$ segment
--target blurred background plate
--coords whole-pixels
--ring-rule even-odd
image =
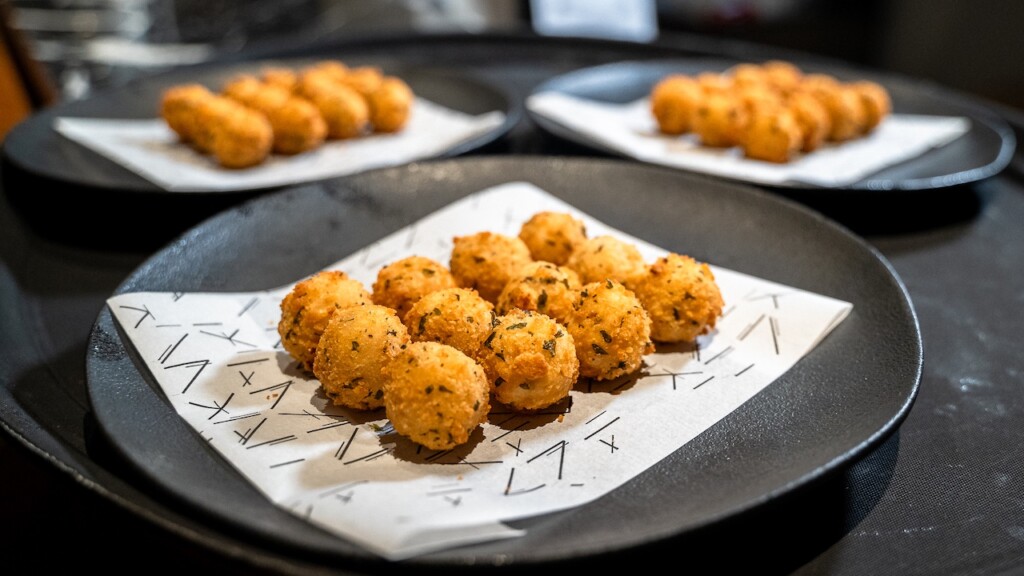
[[[815,349],[774,383],[701,435],[637,477],[594,502],[575,509],[512,523],[529,531],[524,537],[436,552],[401,563],[417,567],[532,566],[567,560],[589,560],[659,545],[772,502],[838,470],[890,436],[908,414],[917,394],[922,367],[922,345],[916,315],[901,280],[877,251],[839,225],[798,204],[755,188],[618,159],[581,159],[523,156],[438,160],[379,170],[260,196],[205,221],[147,259],[115,291],[249,291],[278,286],[310,274],[464,196],[509,181],[528,181],[610,225],[664,248],[732,269],[853,303],[851,315]],[[140,473],[140,480],[189,505],[188,512],[245,539],[309,561],[321,559],[333,567],[386,567],[387,563],[302,521],[262,497],[175,413],[104,307],[93,326],[86,359],[87,392],[100,431],[118,455]],[[763,241],[771,233],[772,247]]]
[[[991,177],[1006,167],[1013,155],[1016,144],[1014,132],[1004,120],[981,104],[966,99],[932,84],[883,73],[832,64],[826,66],[794,61],[803,71],[826,73],[845,81],[868,78],[888,88],[895,113],[967,117],[971,122],[971,128],[965,135],[942,147],[930,150],[919,156],[883,169],[839,189],[885,191],[892,190],[931,190],[959,185]],[[536,86],[532,93],[556,92],[575,97],[610,103],[628,103],[647,96],[655,83],[669,74],[695,75],[705,71],[722,72],[741,61],[726,59],[679,58],[621,62],[585,68],[552,78]],[[621,153],[583,134],[528,108],[527,113],[536,124],[553,135],[581,145],[615,155]],[[796,183],[771,187],[811,190],[836,188]]]

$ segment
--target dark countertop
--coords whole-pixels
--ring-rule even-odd
[[[792,494],[678,542],[668,542],[623,558],[629,560],[669,559],[676,566],[719,571],[730,568],[762,573],[835,574],[1010,574],[1024,570],[1024,465],[1019,457],[1024,424],[1024,356],[1020,355],[1024,297],[1024,182],[1021,151],[1003,173],[982,182],[939,190],[871,198],[840,196],[827,201],[787,192],[860,234],[889,260],[909,291],[920,321],[925,359],[919,394],[908,417],[895,433],[857,462]],[[354,573],[312,563],[234,537],[214,522],[183,511],[127,468],[95,430],[85,386],[86,339],[107,295],[145,258],[180,232],[228,205],[224,200],[193,198],[184,206],[160,206],[158,225],[131,238],[112,238],[104,232],[105,207],[83,208],[82,191],[41,181],[5,163],[0,214],[0,416],[5,432],[0,451],[5,470],[0,492],[0,518],[8,563],[37,562],[44,568],[139,569],[135,559],[119,553],[126,548],[144,550],[143,561],[166,568],[241,573]],[[489,38],[397,39],[340,44],[344,53],[393,56],[444,63],[522,97],[541,80],[570,69],[623,59],[681,55],[725,55],[740,59],[764,58],[767,48],[684,36],[665,38],[650,46],[596,41],[583,43],[505,36]],[[595,154],[545,136],[525,118],[507,137],[473,154]],[[1024,128],[1020,112],[998,108],[1019,134]]]

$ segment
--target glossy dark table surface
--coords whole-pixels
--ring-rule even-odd
[[[1010,574],[1024,570],[1024,393],[1024,312],[1024,152],[1018,151],[1004,172],[980,182],[936,190],[886,194],[776,192],[811,206],[863,236],[889,260],[909,291],[918,316],[924,344],[924,371],[915,405],[897,431],[857,462],[753,511],[680,539],[600,561],[551,566],[558,569],[600,568],[610,560],[644,568],[657,564],[705,572],[737,569],[746,572],[790,574]],[[0,171],[0,422],[6,434],[0,452],[4,468],[0,488],[0,524],[8,566],[34,562],[46,570],[76,568],[201,570],[207,573],[364,573],[348,566],[329,566],[242,538],[214,520],[188,511],[132,472],[97,432],[86,393],[84,364],[88,334],[107,296],[147,256],[190,226],[252,194],[233,194],[187,198],[141,197],[48,182],[5,162]],[[666,37],[651,45],[505,35],[375,39],[302,50],[443,64],[522,98],[541,81],[577,68],[623,60],[694,55],[754,59],[803,55],[691,36]],[[524,118],[506,137],[470,154],[600,155],[548,136]],[[148,213],[150,225],[134,227],[128,235],[111,234],[114,205],[125,215]],[[1024,114],[993,105],[1021,138]],[[374,569],[373,573],[403,572],[397,565]]]

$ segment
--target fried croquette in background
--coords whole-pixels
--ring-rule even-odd
[[[483,369],[477,362],[454,347],[435,342],[412,342],[385,367],[384,402],[386,415],[396,432],[416,443],[433,450],[447,450],[467,442],[471,433],[486,419],[490,409],[490,387]]]
[[[630,374],[640,369],[644,355],[655,351],[651,338],[651,319],[635,294],[620,283],[613,280],[605,280],[584,285],[566,328],[573,337],[580,368],[580,375],[598,380],[607,380]]]
[[[667,77],[656,84],[651,93],[651,111],[662,133],[673,135],[683,134],[691,130],[691,117],[696,107],[703,95],[703,91],[697,81],[687,75],[675,74]]]
[[[204,86],[197,84],[189,84],[172,87],[162,95],[160,114],[171,130],[175,132],[179,139],[185,143],[192,143],[199,130],[197,123],[197,113],[200,103],[214,97],[213,93]]]
[[[371,295],[359,281],[338,270],[328,270],[319,272],[297,283],[281,301],[281,317],[278,328],[282,346],[298,362],[300,369],[312,372],[315,359],[316,348],[329,320],[336,310],[354,306],[372,304]]]
[[[374,303],[387,306],[395,309],[400,318],[404,319],[405,315],[421,297],[437,290],[456,287],[456,281],[449,269],[442,264],[426,256],[414,255],[391,262],[380,269],[372,287],[372,299]]]
[[[326,395],[336,405],[361,410],[369,410],[383,407],[384,368],[410,340],[407,330],[393,309],[378,305],[364,305],[339,309],[330,318],[316,348],[313,373],[320,382]]]
[[[475,359],[482,342],[488,333],[496,316],[493,305],[481,297],[475,290],[457,287],[438,290],[425,295],[415,303],[404,317],[406,327],[414,341],[432,341],[450,345]]]
[[[534,260],[545,261],[560,265],[564,265],[572,253],[587,237],[585,225],[582,221],[567,213],[550,211],[542,211],[534,214],[521,226],[518,236],[527,246]]]
[[[378,87],[366,95],[369,108],[369,119],[373,130],[377,132],[390,133],[400,130],[407,122],[411,113],[414,100],[414,94],[410,87],[400,78],[393,76],[386,76]]]
[[[492,232],[486,231],[454,238],[450,261],[451,272],[459,286],[474,289],[487,301],[494,304],[507,283],[517,274],[522,267],[533,261],[529,248],[520,238]]]
[[[518,410],[536,410],[550,406],[567,397],[579,374],[579,363],[572,337],[563,325],[543,314],[516,309],[500,317],[485,339],[480,351],[480,361],[486,373],[496,400]]]
[[[671,253],[657,259],[648,269],[647,274],[637,282],[634,292],[651,319],[651,337],[654,341],[670,343],[694,341],[698,336],[709,332],[715,325],[722,312],[724,302],[712,271],[708,265],[686,255]]]
[[[613,279],[629,287],[633,280],[645,272],[646,264],[641,253],[635,246],[609,234],[586,239],[580,244],[567,261],[566,266],[577,273],[582,284],[602,281],[606,279]]]
[[[872,131],[891,111],[891,100],[887,91],[880,84],[870,81],[862,80],[850,83],[849,88],[857,95],[865,113],[865,131]]]
[[[234,169],[247,168],[261,163],[269,156],[273,142],[273,129],[265,115],[225,97],[215,96],[199,103],[196,114],[196,124],[199,128],[192,141],[198,150],[212,155],[221,166]]]
[[[521,269],[505,286],[498,298],[495,307],[498,314],[505,315],[516,309],[534,311],[547,315],[560,322],[565,323],[571,313],[581,285],[578,274],[570,268],[543,261],[534,261]]]
[[[706,93],[697,106],[691,119],[691,129],[703,145],[711,147],[732,147],[741,143],[743,128],[748,118],[748,113],[741,101],[734,94],[727,92],[721,93]]]
[[[770,106],[755,107],[743,132],[743,148],[745,157],[777,163],[788,163],[800,150],[803,144],[803,133],[792,112],[785,107]]]
[[[326,74],[311,69],[300,76],[297,89],[298,94],[312,102],[322,115],[327,125],[327,135],[329,139],[345,139],[358,137],[366,133],[369,127],[369,108],[364,97],[349,86],[334,81]]]
[[[266,115],[273,129],[273,151],[280,154],[290,155],[308,151],[322,144],[327,134],[327,126],[322,116],[314,105],[307,100],[293,95],[290,91],[275,85],[262,82],[254,76],[242,75],[228,82],[222,90],[222,94]]]

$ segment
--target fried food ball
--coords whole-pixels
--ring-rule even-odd
[[[829,114],[831,126],[828,139],[835,142],[844,142],[857,137],[863,133],[866,125],[866,116],[857,93],[830,76],[822,74],[811,74],[804,77],[802,88],[807,90],[823,104]]]
[[[161,99],[160,114],[170,129],[176,133],[180,140],[185,143],[192,143],[200,129],[197,123],[197,111],[201,103],[214,97],[213,93],[204,86],[197,84],[188,84],[172,87],[165,91]]]
[[[434,341],[452,346],[475,359],[482,342],[488,333],[496,316],[493,304],[483,299],[475,290],[457,287],[438,290],[425,295],[412,306],[403,319],[413,341]]]
[[[776,163],[785,163],[790,161],[794,155],[798,153],[803,143],[803,132],[789,109],[779,106],[756,106],[750,120],[744,130],[743,147],[745,157]]]
[[[369,128],[369,107],[363,97],[351,87],[331,79],[328,74],[317,70],[308,70],[300,76],[297,90],[299,94],[313,103],[323,117],[327,125],[327,138],[332,139],[342,139],[353,138],[364,134]]]
[[[691,77],[680,74],[673,74],[656,83],[652,90],[650,99],[651,111],[662,133],[672,135],[679,135],[689,132],[691,127],[691,117],[704,94],[699,83]]]
[[[748,113],[741,100],[734,94],[730,92],[716,92],[707,94],[697,107],[691,119],[691,129],[699,138],[703,145],[713,147],[731,147],[739,144],[742,138],[742,130],[748,119]]]
[[[573,310],[573,306],[581,286],[578,274],[570,268],[556,265],[545,261],[536,261],[524,266],[506,285],[497,299],[495,308],[498,314],[505,315],[516,309],[540,312],[564,324]]]
[[[414,101],[414,94],[408,84],[398,77],[387,76],[381,82],[376,89],[367,94],[366,98],[369,106],[370,122],[374,131],[386,133],[398,132],[407,122],[410,116]]]
[[[609,235],[603,235],[588,239],[578,246],[565,265],[577,273],[582,284],[612,279],[629,287],[634,279],[645,273],[646,265],[642,255],[634,245]]]
[[[454,237],[450,261],[450,268],[459,286],[476,289],[485,300],[494,303],[509,280],[517,274],[522,267],[533,261],[528,247],[521,238],[486,231],[464,236]]]
[[[542,211],[534,214],[522,225],[518,236],[527,246],[533,259],[549,262],[558,265],[564,265],[572,253],[587,237],[585,223],[568,213],[551,211]]]
[[[802,136],[801,151],[807,153],[818,149],[824,143],[831,131],[831,119],[827,110],[821,102],[806,92],[797,91],[791,94],[787,99],[788,106],[801,130]]]
[[[292,155],[307,151],[320,145],[326,138],[327,126],[322,115],[312,103],[305,99],[295,96],[284,88],[263,82],[251,75],[242,75],[227,83],[222,91],[224,95],[265,114],[273,129],[273,151],[282,154]]]
[[[359,281],[338,270],[320,272],[297,283],[281,301],[281,318],[278,325],[278,330],[283,348],[299,363],[299,368],[312,372],[315,358],[316,348],[330,318],[337,310],[355,306],[372,304],[371,295]]]
[[[490,409],[490,387],[482,367],[475,361],[454,347],[435,342],[415,342],[408,345],[385,367],[384,402],[386,414],[396,432],[429,449],[446,450],[467,442],[471,433],[485,420]]]
[[[533,410],[545,408],[567,397],[579,374],[579,363],[572,337],[563,325],[543,314],[516,309],[501,317],[488,334],[480,351],[480,359],[497,400],[518,410]]]
[[[393,309],[379,305],[366,305],[339,309],[330,318],[316,348],[312,372],[320,382],[325,393],[336,405],[361,410],[370,410],[383,407],[383,387],[385,380],[383,369],[410,341],[409,333]]]
[[[419,255],[413,255],[395,261],[381,268],[372,287],[372,299],[375,304],[385,305],[394,309],[402,320],[415,303],[422,297],[437,290],[456,287],[456,282],[450,270],[440,263],[430,258]]]
[[[215,96],[200,103],[197,109],[196,124],[200,128],[194,136],[194,146],[202,152],[212,154],[222,167],[236,169],[250,167],[261,163],[269,156],[273,141],[273,129],[267,117],[260,112],[247,107],[226,97]]]
[[[891,101],[888,91],[881,85],[872,81],[860,80],[847,85],[858,97],[865,115],[864,131],[868,132],[872,130],[887,116],[891,113],[892,107]]]
[[[580,375],[598,380],[612,379],[636,372],[642,365],[644,355],[655,351],[651,338],[651,319],[635,294],[620,283],[613,280],[605,280],[584,285],[566,327],[573,338],[580,367]]]
[[[694,341],[698,336],[709,332],[715,325],[722,312],[724,302],[712,271],[708,265],[686,255],[671,253],[658,259],[649,267],[648,272],[636,285],[635,294],[652,320],[651,337],[654,341],[670,343]]]

